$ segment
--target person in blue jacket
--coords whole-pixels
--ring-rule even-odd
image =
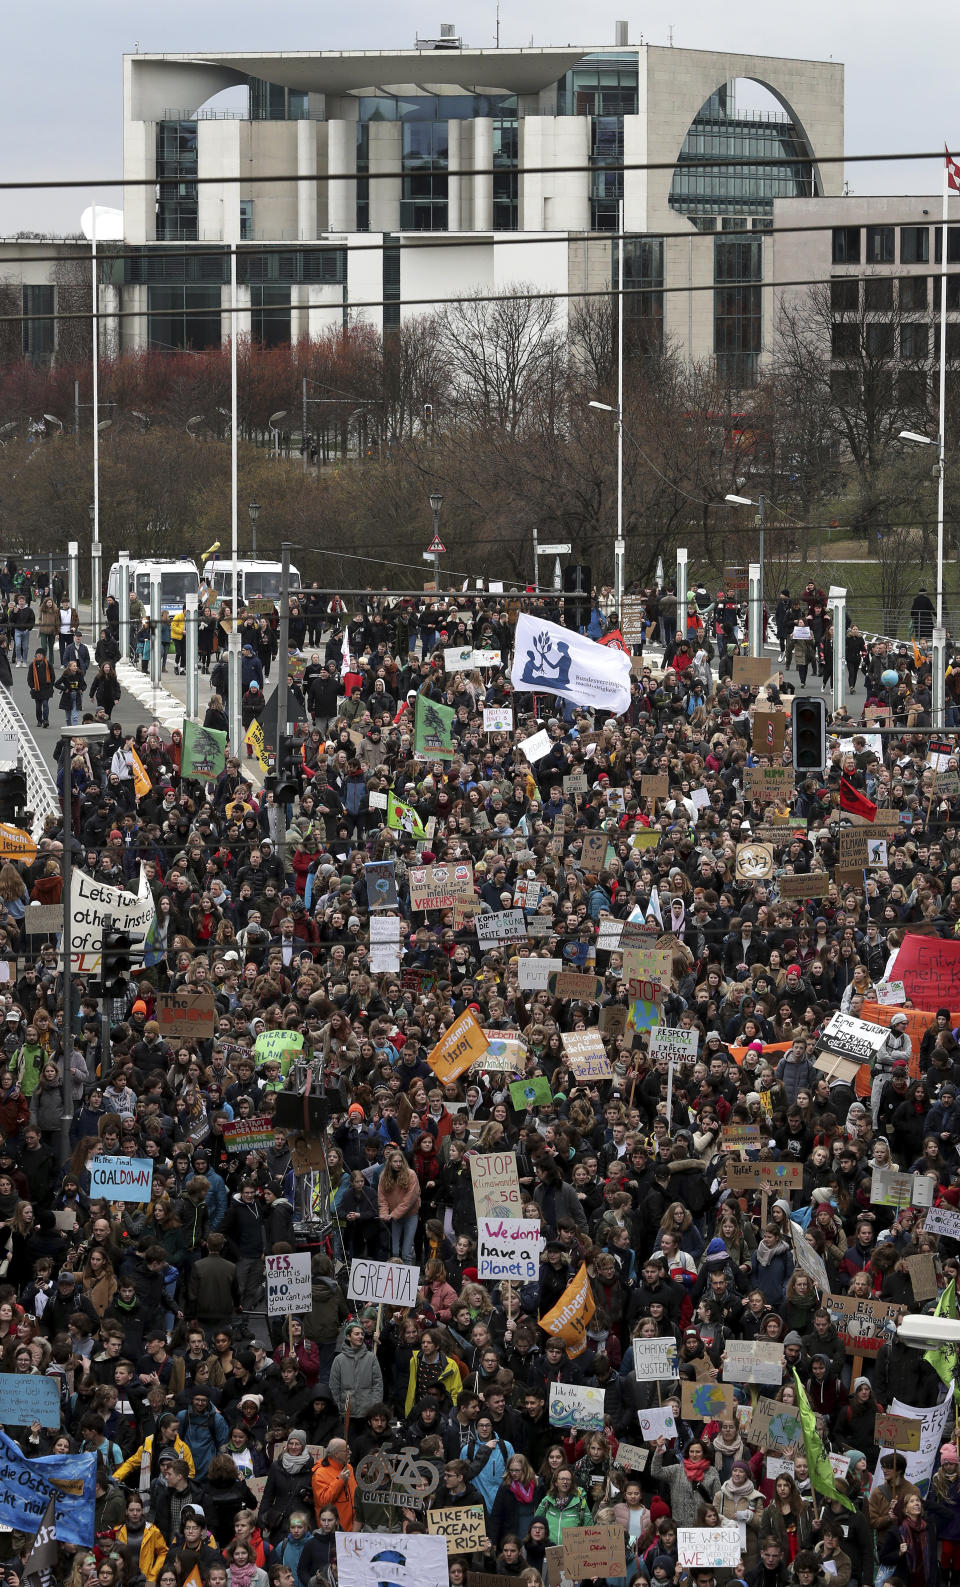
[[[787,1284],[794,1270],[794,1260],[788,1244],[775,1224],[768,1224],[760,1242],[751,1257],[751,1281],[753,1287],[759,1289],[774,1310],[779,1310],[784,1300]]]

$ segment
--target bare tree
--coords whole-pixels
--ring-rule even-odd
[[[552,300],[538,297],[535,284],[517,283],[507,287],[501,296],[488,301],[479,293],[446,306],[437,316],[438,339],[454,372],[454,401],[461,418],[475,426],[498,429],[514,437],[529,423],[555,413],[558,365],[565,363],[565,351]]]

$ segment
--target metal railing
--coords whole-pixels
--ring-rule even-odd
[[[16,734],[19,742],[21,764],[26,776],[27,792],[27,807],[34,812],[32,835],[37,840],[43,833],[45,821],[48,815],[60,816],[59,800],[55,782],[20,711],[8,690],[0,685],[0,730]]]

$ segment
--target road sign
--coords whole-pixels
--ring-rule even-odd
[[[435,534],[427,551],[431,554],[445,553],[446,549],[444,545],[440,540]]]
[[[538,546],[538,555],[563,555],[570,554],[573,546],[569,543],[559,543],[542,545]]]

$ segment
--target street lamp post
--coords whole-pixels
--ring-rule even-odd
[[[429,501],[433,517],[433,544],[437,545],[439,541],[439,521],[443,498],[442,493],[435,491],[430,494]],[[440,580],[439,565],[439,549],[433,551],[434,567],[434,580],[437,593],[439,593]]]
[[[945,684],[946,638],[943,620],[944,524],[945,452],[943,425],[944,402],[943,383],[941,378],[940,428],[936,440],[920,433],[907,430],[899,432],[899,439],[915,445],[936,446],[938,483],[936,573],[936,612],[933,636],[932,679],[932,726],[941,731],[945,723]],[[941,373],[945,366],[941,355]],[[945,332],[941,321],[941,336]]]
[[[70,1131],[73,1119],[72,1057],[73,1047],[71,998],[72,990],[72,921],[71,898],[72,874],[72,741],[79,738],[88,741],[107,738],[109,727],[105,722],[61,727],[62,829],[63,848],[62,867],[62,882],[64,906],[63,944],[62,1021],[62,1063],[63,1111],[61,1118],[61,1150],[65,1162],[70,1152]]]
[[[251,533],[252,555],[256,559],[257,551],[257,522],[261,509],[261,505],[256,501],[251,501],[248,505],[248,513],[251,525]]]
[[[763,628],[765,532],[765,516],[766,498],[761,492],[756,500],[728,492],[724,499],[728,504],[757,507],[756,525],[759,530],[759,577],[757,583],[757,608],[756,621],[750,622],[750,650],[753,657],[761,657],[765,636]]]

